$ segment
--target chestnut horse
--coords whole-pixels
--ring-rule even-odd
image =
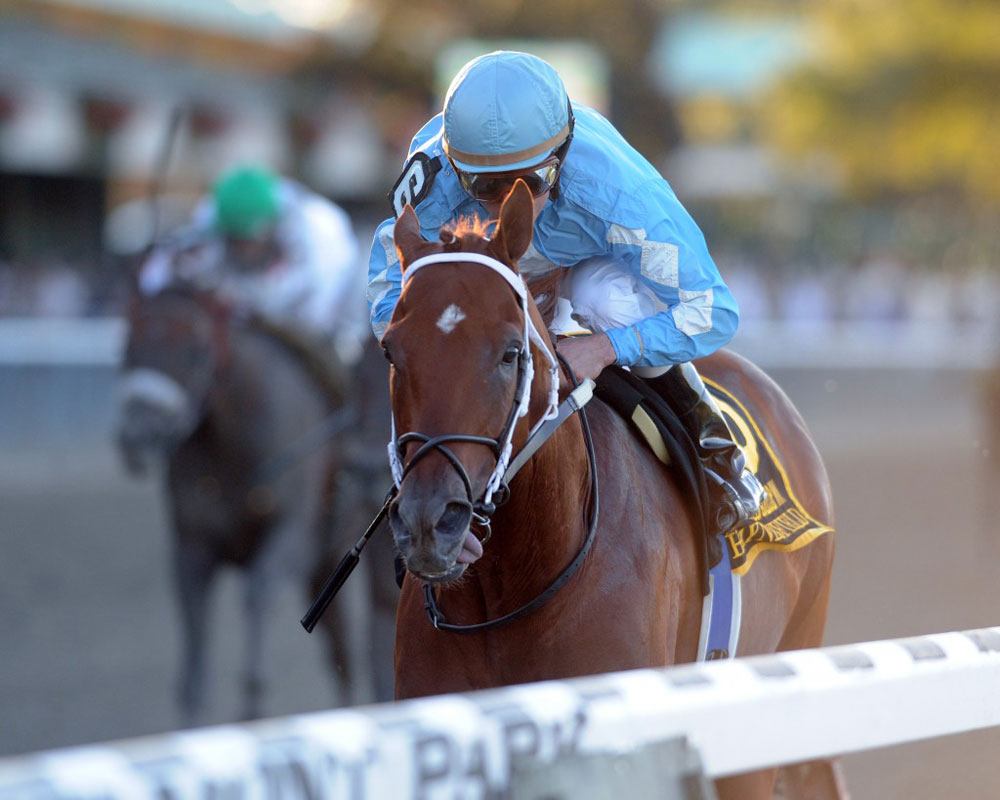
[[[407,567],[398,609],[395,655],[396,696],[404,698],[695,661],[703,601],[697,541],[685,502],[670,473],[619,415],[596,399],[585,408],[586,419],[573,413],[526,462],[509,484],[509,499],[494,509],[488,485],[495,487],[507,428],[516,457],[534,427],[553,409],[548,366],[555,351],[535,302],[518,295],[517,262],[529,246],[533,228],[532,197],[521,181],[504,202],[492,240],[464,225],[433,243],[422,238],[415,213],[407,207],[396,222],[394,240],[402,263],[404,287],[382,342],[389,360],[398,494],[388,512],[394,538]],[[763,552],[744,579],[740,656],[819,646],[823,640],[835,539],[829,534],[792,553]],[[703,374],[727,388],[749,409],[786,468],[791,486],[809,515],[829,526],[832,522],[831,497],[825,469],[798,413],[777,385],[744,358],[721,351],[697,364]],[[719,781],[722,798],[770,798],[774,769]],[[513,616],[507,623],[457,633],[446,627],[476,624]],[[442,624],[431,626],[425,607],[431,591]],[[520,416],[519,376],[523,372],[530,389]],[[492,511],[490,541],[474,540]],[[564,372],[557,377],[560,398],[572,388]],[[534,369],[523,369],[530,353]]]

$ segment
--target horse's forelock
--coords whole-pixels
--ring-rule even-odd
[[[462,241],[466,237],[472,237],[488,241],[489,237],[489,230],[494,221],[485,221],[475,216],[460,216],[455,222],[442,226],[442,234],[450,236],[451,241],[445,241],[446,250],[460,250]]]

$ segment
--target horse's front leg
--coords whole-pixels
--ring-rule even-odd
[[[715,784],[719,800],[770,800],[773,796],[776,773],[774,769],[753,772],[718,780]]]
[[[252,563],[245,576],[243,601],[245,626],[244,653],[244,681],[242,689],[242,719],[247,720],[259,718],[261,714],[262,699],[266,688],[267,669],[264,658],[264,644],[267,615],[274,592],[275,578],[274,569],[276,565],[270,547],[265,546]],[[270,537],[277,540],[282,534],[281,530],[271,531]]]
[[[189,727],[196,723],[204,709],[206,661],[205,644],[207,625],[209,592],[218,564],[217,560],[206,551],[179,542],[175,548],[173,561],[176,596],[181,616],[183,632],[183,642],[178,699],[183,725]]]
[[[847,800],[850,796],[839,760],[830,759],[785,766],[779,768],[774,797],[784,800]]]

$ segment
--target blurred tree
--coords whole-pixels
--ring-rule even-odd
[[[824,150],[839,162],[847,188],[855,197],[881,201],[905,194],[937,194],[967,201],[970,206],[1000,208],[1000,159],[996,154],[1000,132],[1000,3],[992,0],[809,0],[800,6],[815,35],[816,58],[795,71],[764,99],[761,108],[762,136],[785,152],[801,156]]]
[[[656,163],[677,143],[678,129],[670,103],[651,83],[646,71],[646,59],[654,36],[658,33],[674,4],[668,0],[620,0],[614,4],[601,0],[491,0],[487,3],[459,4],[445,0],[371,0],[378,8],[378,29],[365,53],[330,52],[309,65],[309,72],[349,79],[362,71],[366,79],[389,91],[406,91],[432,97],[435,57],[445,45],[464,37],[494,39],[582,39],[600,48],[611,65],[612,118],[625,135],[641,152]]]

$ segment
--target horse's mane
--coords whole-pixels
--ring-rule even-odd
[[[214,290],[200,285],[194,282],[181,280],[174,280],[156,291],[149,293],[144,293],[137,290],[134,295],[136,303],[149,304],[178,300],[191,301],[205,305],[209,300],[221,305],[221,299]]]
[[[560,285],[565,273],[565,269],[554,269],[546,273],[527,280],[527,286],[535,301],[543,320],[547,326],[551,324],[555,315],[556,303],[560,295]]]

